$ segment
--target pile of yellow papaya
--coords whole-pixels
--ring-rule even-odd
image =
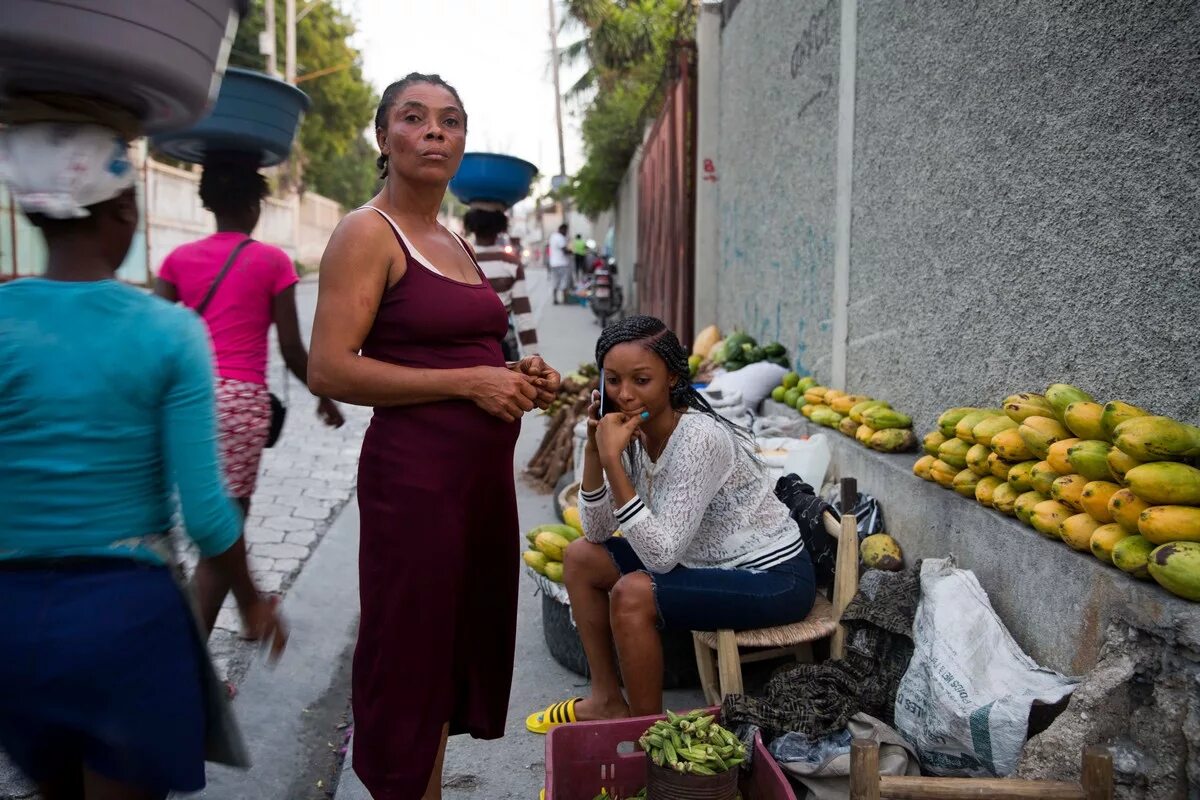
[[[899,453],[913,450],[917,443],[911,429],[912,421],[908,415],[892,409],[889,402],[818,385],[814,378],[800,379],[783,393],[784,401],[814,423],[837,430],[867,447],[884,453]],[[785,387],[791,376],[785,376]]]
[[[1095,556],[1139,579],[1151,579],[1180,597],[1200,602],[1200,470],[1193,465],[1200,459],[1200,429],[1117,400],[1102,405],[1082,389],[1066,384],[1053,384],[1042,395],[1029,392],[1011,395],[997,408],[958,407],[947,410],[938,418],[938,427],[923,438],[925,454],[913,465],[914,474],[1018,519],[1048,537]]]

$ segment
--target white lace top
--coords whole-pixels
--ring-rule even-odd
[[[607,484],[592,492],[580,492],[580,509],[584,534],[589,541],[600,543],[610,538],[618,527],[646,567],[653,573],[665,573],[678,566],[690,568],[727,568],[766,569],[797,556],[804,549],[799,529],[786,507],[776,496],[764,468],[726,426],[702,412],[684,413],[657,463],[651,461],[643,449],[637,448],[637,469],[630,472],[628,454],[622,458],[637,495],[617,510]]]

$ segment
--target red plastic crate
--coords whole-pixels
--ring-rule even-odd
[[[624,719],[576,723],[554,727],[546,737],[546,785],[545,800],[593,800],[604,787],[622,799],[633,795],[646,785],[646,755],[636,744],[638,738],[663,715]],[[742,800],[796,800],[796,796],[781,769],[767,751],[760,737],[756,736],[752,771],[741,779]],[[719,715],[719,708],[710,708],[707,712]]]

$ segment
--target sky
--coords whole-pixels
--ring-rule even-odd
[[[557,175],[559,158],[554,112],[554,95],[550,64],[549,9],[545,0],[345,0],[341,4],[355,18],[360,32],[355,42],[362,52],[366,77],[380,93],[391,82],[411,72],[438,73],[459,91],[468,115],[467,151],[497,152],[517,156],[536,164],[543,175]],[[577,171],[582,163],[579,132],[580,106],[564,101],[564,138],[567,174]],[[581,75],[582,67],[561,70],[561,81],[564,92]],[[559,33],[560,47],[583,36],[577,27]],[[561,8],[556,10],[557,22],[562,22]]]

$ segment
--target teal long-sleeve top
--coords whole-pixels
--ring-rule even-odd
[[[112,556],[162,563],[161,535],[171,529],[176,493],[185,528],[204,556],[220,554],[240,536],[240,513],[224,491],[218,461],[211,349],[205,328],[195,313],[115,281],[63,282],[29,277],[0,286],[0,559]]]

